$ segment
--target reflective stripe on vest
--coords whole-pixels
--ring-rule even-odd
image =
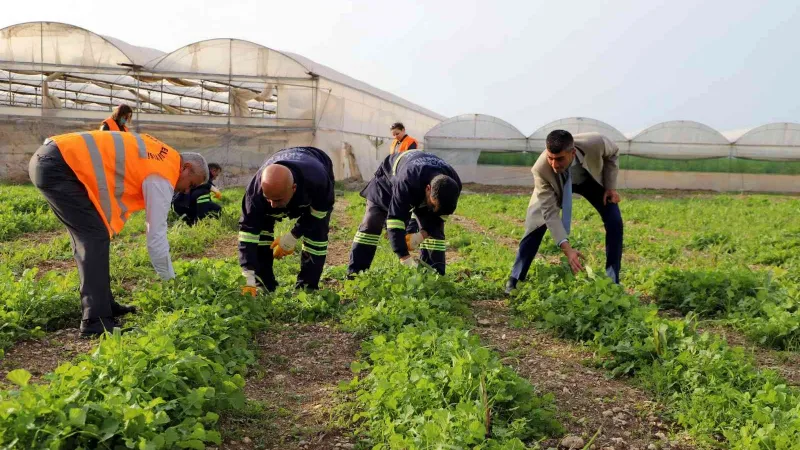
[[[390,154],[394,154],[395,152],[400,153],[407,151],[412,144],[418,144],[416,140],[410,136],[406,135],[403,140],[399,148],[397,148],[398,140],[394,139],[391,146]]]
[[[115,120],[111,117],[110,117],[106,119],[101,123],[107,125],[109,129],[109,130],[106,131],[119,131],[128,132],[127,126],[123,125],[121,130]],[[102,124],[100,129],[102,130]]]
[[[419,150],[411,150],[400,153],[397,157],[396,156],[394,163],[393,161],[392,170],[392,176],[395,176],[396,174],[397,169],[400,162],[405,156],[419,152],[422,152]]]
[[[142,191],[142,183],[147,176],[158,175],[166,179],[174,187],[180,174],[180,154],[154,138],[133,133],[95,131],[62,135],[51,138],[55,142],[67,163],[86,188],[90,199],[96,208],[112,236],[119,233],[127,221],[129,214],[144,208],[144,195]],[[148,153],[147,142],[151,147]]]

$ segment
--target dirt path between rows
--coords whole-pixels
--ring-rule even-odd
[[[550,334],[530,327],[520,328],[512,326],[514,318],[505,300],[473,301],[472,308],[478,326],[472,331],[481,337],[484,342],[503,356],[503,362],[529,381],[543,393],[553,393],[557,412],[569,438],[577,438],[587,444],[597,435],[589,448],[601,450],[695,449],[690,438],[661,418],[664,408],[647,393],[622,380],[608,378],[605,371],[588,367],[584,363],[593,357],[590,352],[572,342],[555,338]],[[452,221],[472,233],[486,235],[510,249],[516,249],[518,242],[513,239],[487,231],[474,220],[461,216],[453,216]],[[540,444],[542,448],[558,447],[563,439],[550,439]],[[557,260],[556,256],[546,260]]]
[[[478,326],[473,331],[487,344],[502,355],[504,363],[528,380],[542,392],[554,394],[557,413],[569,436],[579,437],[586,444],[600,430],[591,448],[641,450],[652,448],[665,449],[694,449],[689,439],[660,418],[663,408],[646,393],[621,380],[607,378],[604,372],[585,366],[584,362],[591,359],[591,353],[569,342],[555,338],[547,333],[531,328],[516,328],[511,325],[513,319],[505,300],[473,301],[472,307]],[[542,443],[542,448],[557,447],[561,439],[551,439]]]
[[[51,372],[62,363],[72,361],[80,354],[89,352],[96,345],[97,340],[79,339],[79,329],[70,328],[55,331],[39,339],[33,339],[16,342],[6,353],[4,357],[0,362],[0,388],[9,388],[14,387],[6,381],[6,376],[10,371],[21,368],[30,372],[32,376],[31,383],[39,383],[44,382],[43,376]]]
[[[224,441],[220,449],[238,450],[249,449],[313,449],[354,448],[354,441],[332,419],[332,409],[335,404],[335,393],[339,383],[352,379],[351,362],[357,359],[360,341],[351,334],[339,331],[329,324],[285,324],[258,336],[255,341],[260,354],[258,362],[246,379],[245,392],[249,406],[240,412],[233,412],[223,416],[220,426]]]

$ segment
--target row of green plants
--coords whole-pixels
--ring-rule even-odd
[[[720,337],[707,333],[697,333],[694,313],[680,319],[670,319],[659,316],[657,306],[645,304],[604,276],[580,276],[574,279],[563,266],[547,266],[537,263],[528,282],[523,285],[513,300],[514,307],[523,316],[560,335],[589,344],[596,350],[600,363],[615,375],[630,375],[664,400],[677,422],[706,444],[722,448],[745,449],[793,449],[800,438],[800,391],[790,387],[773,371],[757,369],[751,356],[741,348],[731,347]]]
[[[51,213],[45,200],[33,186],[0,185],[0,196],[3,200],[0,204],[0,242],[7,241],[26,233],[42,231],[51,231],[59,229],[61,225],[57,218]]]
[[[655,273],[651,279],[652,285],[649,291],[661,308],[677,310],[684,314],[693,313],[702,318],[719,319],[723,322],[741,330],[754,342],[781,350],[797,350],[800,339],[800,288],[791,277],[774,278],[772,272],[759,272],[738,268],[710,270],[686,270],[667,268]]]
[[[498,358],[466,332],[461,317],[466,311],[458,285],[424,271],[413,272],[397,266],[391,257],[376,265],[376,272],[346,283],[340,295],[328,290],[316,292],[293,291],[290,284],[298,265],[296,259],[276,267],[283,284],[276,293],[253,299],[239,295],[240,273],[233,261],[176,262],[178,278],[168,283],[141,283],[131,296],[142,312],[134,318],[135,331],[102,340],[94,352],[62,366],[47,377],[47,385],[29,384],[30,374],[22,370],[13,371],[8,378],[20,388],[0,393],[0,403],[9,413],[0,417],[0,443],[11,447],[38,448],[203,448],[206,443],[219,443],[220,436],[214,429],[218,411],[243,406],[241,375],[254,358],[247,345],[247,338],[271,320],[320,320],[337,314],[346,328],[371,338],[365,344],[365,359],[352,367],[360,375],[344,388],[352,400],[343,407],[363,437],[390,448],[431,448],[449,442],[475,443],[480,448],[525,448],[521,442],[559,430],[552,416],[552,400],[538,396],[531,385],[500,364]],[[404,385],[404,393],[394,389],[384,390],[395,399],[381,396],[368,384],[392,382],[399,388],[402,373],[417,386]],[[327,276],[343,278],[345,268],[329,268]],[[402,290],[387,282],[387,277],[407,280]],[[394,364],[401,355],[416,368]],[[381,427],[393,415],[396,420],[390,431]],[[42,297],[70,290],[62,285]],[[447,391],[446,398],[430,398],[432,394]],[[431,419],[444,427],[431,427]]]
[[[252,344],[255,333],[265,330],[271,320],[315,320],[331,316],[340,306],[339,296],[328,289],[315,292],[296,291],[290,288],[297,269],[297,261],[276,266],[276,274],[283,286],[274,294],[253,297],[241,294],[242,277],[238,264],[233,260],[202,259],[175,262],[176,278],[168,282],[142,283],[131,293],[131,300],[141,310],[126,322],[127,333],[116,332],[101,339],[93,351],[57,368],[40,383],[31,383],[31,374],[22,369],[13,370],[6,378],[18,387],[0,393],[0,448],[66,448],[109,449],[126,448],[149,449],[187,448],[203,449],[209,444],[220,444],[222,438],[216,426],[220,414],[228,410],[245,408],[243,389],[247,367],[257,362]],[[54,288],[53,295],[63,294],[63,289]]]
[[[479,339],[468,331],[468,300],[475,292],[452,275],[442,277],[425,268],[413,270],[400,266],[386,244],[382,241],[371,270],[343,283],[340,293],[343,305],[338,315],[344,328],[365,337],[360,360],[351,364],[355,377],[341,386],[345,399],[339,409],[358,436],[375,449],[428,449],[439,448],[522,449],[539,438],[560,434],[563,430],[555,418],[552,396],[539,394],[530,383],[501,363],[498,356],[480,343]],[[350,194],[348,213],[356,220],[363,212],[363,200]]]
[[[36,266],[47,260],[64,260],[71,267],[72,254],[68,236],[65,234],[48,242],[25,246],[29,242],[8,242],[0,244],[0,253],[5,257],[0,264],[0,354],[18,340],[41,336],[43,332],[76,325],[80,319],[80,297],[78,289],[79,283],[76,269],[41,272]],[[112,241],[110,262],[113,293],[119,302],[129,302],[131,286],[157,282],[157,276],[153,270],[147,251],[144,219],[142,213],[131,218],[123,234]],[[235,236],[238,216],[233,201],[228,201],[220,220],[203,220],[191,228],[174,218],[168,233],[173,258],[185,258],[200,255],[216,242],[228,236]]]
[[[779,349],[796,349],[800,332],[800,320],[797,310],[800,286],[793,274],[800,269],[796,259],[800,249],[800,234],[791,231],[797,227],[783,216],[788,210],[800,206],[795,198],[759,196],[750,197],[718,196],[669,200],[643,198],[635,197],[622,205],[626,229],[626,244],[623,262],[623,284],[647,295],[663,309],[677,310],[684,314],[691,312],[704,319],[720,320],[742,331],[756,344]],[[477,222],[495,236],[520,238],[523,224],[508,220],[514,210],[524,211],[528,200],[514,196],[475,195],[466,197],[460,202],[459,213]],[[601,222],[588,202],[577,201],[572,245],[584,252],[590,265],[601,268],[604,264],[604,233]],[[547,235],[541,245],[541,253],[547,256],[560,254]],[[777,258],[774,265],[757,265],[787,251],[795,252],[791,258]],[[719,211],[720,214],[691,215],[702,207],[704,211]]]
[[[635,263],[633,271],[657,268],[667,263],[674,267],[691,268],[713,268],[719,265],[739,266],[743,267],[755,265],[786,270],[795,269],[800,263],[800,224],[795,218],[800,202],[797,197],[756,195],[749,196],[703,194],[679,196],[668,192],[648,191],[623,191],[620,206],[625,227],[625,262]],[[523,223],[531,194],[518,195],[480,194],[461,196],[457,214],[470,218],[495,235],[520,239],[524,230]],[[602,220],[589,203],[577,197],[574,203],[572,237],[584,248],[601,246],[604,241]],[[547,252],[556,251],[548,234],[542,249]]]
[[[698,331],[697,315],[690,310],[685,318],[673,319],[661,317],[657,305],[646,303],[603,275],[597,275],[589,269],[588,273],[574,277],[565,264],[553,265],[536,259],[527,279],[512,296],[511,304],[518,315],[562,337],[576,340],[594,348],[597,363],[614,376],[629,376],[659,397],[667,407],[672,419],[691,433],[703,445],[716,448],[749,449],[793,449],[800,440],[800,391],[788,385],[775,371],[758,369],[750,353],[739,347],[729,346],[721,337]],[[463,280],[465,284],[489,292],[505,278],[514,250],[497,249],[492,239],[479,234],[462,231],[456,239],[461,245],[460,253],[477,255],[470,262],[471,275]],[[752,288],[758,296],[758,287],[764,279],[743,277],[735,282],[734,296]],[[704,285],[707,293],[720,294],[721,283],[715,283],[717,275],[708,275],[713,281],[694,280],[696,287]],[[696,299],[699,303],[704,296],[698,295]]]
[[[94,351],[62,365],[46,377],[46,384],[30,384],[30,374],[21,369],[10,372],[7,378],[18,385],[17,389],[0,392],[0,445],[4,448],[83,448],[102,449],[125,448],[157,449],[168,448],[205,448],[203,443],[220,443],[220,437],[214,426],[218,418],[216,411],[244,406],[242,375],[245,365],[255,360],[248,346],[252,334],[265,326],[264,302],[240,294],[237,288],[239,272],[234,264],[218,264],[202,261],[178,264],[179,278],[167,283],[151,285],[134,293],[135,302],[142,310],[138,320],[139,327],[126,334],[115,333],[101,340]]]

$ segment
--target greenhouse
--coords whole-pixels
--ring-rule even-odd
[[[656,124],[640,132],[626,134],[606,122],[586,117],[561,118],[538,128],[527,136],[505,120],[482,114],[466,114],[448,118],[296,54],[237,39],[211,39],[193,43],[170,52],[136,46],[71,25],[52,22],[31,22],[0,29],[0,136],[0,180],[27,181],[27,161],[44,138],[59,133],[97,128],[115,106],[123,102],[134,108],[134,128],[153,134],[181,150],[195,150],[227,167],[222,184],[242,184],[268,155],[288,146],[313,145],[326,151],[333,159],[337,178],[368,177],[390,149],[389,126],[399,121],[431,151],[450,161],[468,182],[531,185],[530,167],[543,149],[548,132],[561,128],[575,133],[600,132],[614,140],[620,148],[621,186],[631,188],[706,189],[725,191],[800,191],[800,123],[773,123],[754,128],[732,139],[701,123],[679,120]]]
[[[134,125],[139,131],[151,133],[182,150],[196,150],[228,167],[226,183],[239,183],[271,153],[288,146],[313,145],[330,152],[339,178],[348,177],[354,169],[344,162],[355,159],[361,173],[372,173],[380,156],[388,152],[389,126],[402,120],[410,134],[421,136],[445,117],[298,55],[274,50],[259,44],[235,39],[212,39],[190,44],[169,53],[136,46],[71,25],[51,22],[32,22],[0,29],[0,129],[8,138],[0,142],[0,179],[24,179],[27,175],[27,161],[44,138],[60,132],[96,128],[117,104],[126,103],[134,108]]]
[[[539,128],[526,138],[518,129],[502,120],[478,114],[467,114],[448,119],[425,135],[425,148],[447,156],[458,151],[458,163],[474,160],[476,164],[473,169],[464,171],[465,180],[482,184],[509,184],[532,185],[530,168],[544,149],[547,134],[556,129],[566,129],[574,134],[590,132],[602,133],[617,143],[620,151],[620,186],[627,188],[688,189],[705,189],[721,191],[763,191],[800,192],[800,123],[773,123],[754,128],[731,141],[720,132],[701,123],[690,121],[673,121],[661,123],[629,136],[607,123],[591,118],[575,117],[556,120]]]

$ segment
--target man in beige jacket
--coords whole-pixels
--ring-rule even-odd
[[[618,146],[600,133],[584,133],[573,136],[566,130],[555,130],[547,136],[546,147],[532,168],[534,179],[534,189],[527,212],[524,235],[521,241],[506,289],[507,294],[513,292],[519,280],[524,280],[547,229],[567,258],[573,273],[583,270],[581,262],[583,255],[571,246],[569,239],[572,205],[572,193],[578,193],[589,201],[602,217],[606,231],[606,273],[618,284],[623,244],[623,223],[618,205],[620,198],[616,190]]]

